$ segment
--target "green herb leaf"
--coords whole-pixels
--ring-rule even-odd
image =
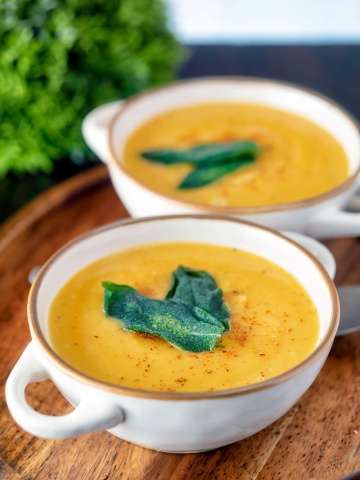
[[[164,300],[157,300],[148,298],[140,294],[130,286],[124,285],[117,285],[111,282],[103,282],[104,292],[104,311],[106,315],[122,320],[125,324],[125,329],[153,334],[162,338],[182,349],[193,352],[200,352],[214,349],[217,341],[224,331],[229,330],[229,324],[230,312],[222,297],[222,290],[218,288],[214,278],[205,271],[198,271],[187,267],[179,266],[172,276],[172,284]]]
[[[255,158],[248,157],[243,159],[235,160],[218,164],[213,164],[205,166],[200,166],[196,168],[185,177],[178,187],[178,189],[186,189],[197,188],[212,183],[217,180],[218,180],[226,175],[246,166],[254,162]]]
[[[145,151],[140,153],[140,156],[145,159],[152,162],[164,164],[168,165],[182,163],[195,163],[191,159],[191,154],[190,157],[187,150],[160,149],[159,149],[157,150]]]
[[[201,308],[192,306],[175,300],[160,300],[150,299],[140,294],[134,288],[124,285],[117,285],[111,282],[102,282],[105,290],[104,309],[106,315],[114,317],[124,321],[126,330],[149,333],[161,337],[179,348],[192,352],[200,352],[214,349],[216,342],[225,329],[224,325],[209,313]]]
[[[197,167],[185,177],[178,187],[180,189],[184,189],[197,188],[212,183],[226,175],[255,161],[262,149],[257,143],[249,141],[236,141],[231,143],[215,144],[206,144],[183,150],[177,149],[162,149],[146,151],[141,153],[142,157],[147,160],[168,165],[183,163],[193,164]]]
[[[52,170],[55,160],[70,160],[77,164],[96,160],[86,146],[81,133],[82,120],[93,108],[116,99],[124,98],[148,88],[165,84],[174,79],[180,63],[185,57],[186,51],[175,37],[168,24],[168,7],[163,0],[125,0],[108,2],[83,0],[70,1],[60,0],[8,1],[1,0],[0,5],[0,106],[0,179],[10,172],[35,174],[40,170],[48,173]],[[39,178],[39,187],[44,188],[48,179],[44,176]],[[59,175],[63,178],[63,167],[60,163],[55,178]]]
[[[205,144],[187,149],[159,149],[141,152],[141,157],[150,161],[170,165],[170,164],[187,163],[197,165],[208,165],[226,160],[237,159],[244,156],[254,156],[260,152],[260,147],[255,142],[247,141],[237,141],[229,143]]]
[[[205,271],[200,271],[194,270],[188,267],[179,266],[176,271],[172,273],[172,285],[165,298],[175,300],[188,305],[198,307],[208,312],[223,324],[227,331],[229,328],[229,324],[230,312],[222,297],[222,290],[218,288],[214,278],[210,274]]]

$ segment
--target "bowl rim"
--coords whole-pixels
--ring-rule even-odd
[[[325,95],[309,88],[289,82],[266,78],[247,76],[220,76],[216,77],[203,77],[178,80],[163,86],[151,88],[131,96],[123,101],[120,109],[112,118],[109,123],[107,142],[109,154],[108,164],[116,170],[148,192],[171,202],[176,205],[202,212],[208,212],[216,214],[235,214],[240,215],[249,214],[274,213],[282,211],[302,209],[314,206],[322,202],[327,201],[347,191],[356,181],[360,173],[360,157],[358,166],[354,172],[338,185],[332,189],[315,196],[291,202],[285,202],[271,205],[249,206],[226,206],[206,204],[192,200],[183,199],[157,190],[133,176],[119,160],[117,153],[113,149],[112,141],[115,125],[119,118],[124,115],[133,104],[145,97],[157,92],[175,89],[192,84],[211,83],[215,84],[225,82],[242,84],[248,82],[263,85],[272,85],[305,93],[327,103],[346,117],[355,128],[360,140],[360,124],[354,116],[341,105]]]
[[[252,393],[267,389],[283,383],[291,379],[309,367],[324,355],[331,347],[339,324],[340,310],[339,301],[335,285],[327,272],[320,262],[306,249],[281,233],[270,228],[240,219],[218,216],[186,214],[182,215],[175,215],[147,217],[137,219],[129,218],[110,223],[94,229],[80,235],[67,243],[52,255],[42,267],[35,279],[30,290],[27,307],[28,315],[28,321],[32,339],[40,350],[54,367],[70,378],[88,386],[98,388],[112,393],[141,398],[168,400],[203,400],[217,398],[224,398]],[[46,279],[46,274],[55,262],[61,261],[61,257],[73,247],[92,237],[114,229],[124,228],[139,223],[147,223],[172,220],[176,219],[187,220],[209,221],[213,220],[239,224],[265,231],[290,243],[310,259],[317,269],[328,290],[331,301],[332,313],[327,330],[316,348],[303,360],[290,369],[281,374],[262,382],[230,389],[202,392],[176,392],[141,390],[129,387],[112,384],[108,382],[94,378],[80,371],[61,358],[46,339],[41,329],[37,310],[39,290]]]

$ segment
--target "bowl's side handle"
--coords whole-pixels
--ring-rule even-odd
[[[348,201],[344,209],[335,205],[330,207],[321,209],[314,215],[310,219],[307,230],[307,234],[313,237],[320,239],[343,237],[356,237],[360,236],[360,175],[358,175],[355,180],[355,192]]]
[[[360,236],[360,213],[345,211],[335,207],[322,210],[312,217],[308,226],[307,233],[313,237],[321,239],[343,237],[356,237]]]
[[[6,386],[6,399],[10,412],[17,423],[25,430],[33,435],[45,438],[66,438],[113,427],[122,422],[124,417],[122,410],[109,399],[99,394],[83,398],[71,413],[56,417],[36,412],[27,402],[25,396],[25,389],[30,383],[43,381],[49,378],[47,371],[40,363],[33,351],[34,346],[32,341],[25,350],[9,376]]]
[[[84,119],[82,125],[82,134],[86,143],[89,147],[104,163],[108,163],[109,153],[108,139],[109,135],[109,125],[114,116],[121,110],[124,101],[116,101],[114,102],[108,103],[96,108],[89,113],[87,115]]]

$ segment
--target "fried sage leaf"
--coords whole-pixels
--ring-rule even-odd
[[[217,287],[216,281],[210,274],[205,271],[200,271],[192,269],[188,267],[179,266],[176,271],[172,273],[172,285],[165,298],[174,300],[203,309],[219,320],[224,326],[227,331],[229,328],[230,311],[223,299],[223,293],[221,289]]]
[[[160,163],[168,165],[182,163],[187,163],[197,165],[207,165],[225,160],[237,159],[241,157],[253,156],[259,153],[260,149],[257,143],[249,141],[237,141],[228,143],[205,144],[186,149],[158,149],[146,151],[140,153],[141,157],[149,161]]]
[[[166,340],[172,344],[184,350],[192,352],[200,352],[214,349],[216,343],[225,329],[222,323],[206,311],[196,307],[192,307],[180,302],[169,300],[162,301],[148,298],[140,294],[134,288],[124,285],[117,285],[110,282],[104,282],[105,294],[104,310],[107,315],[123,320],[125,324],[125,329],[135,331],[153,334]]]
[[[213,164],[204,166],[200,166],[196,168],[187,175],[178,186],[178,189],[188,189],[201,187],[210,184],[226,175],[246,166],[254,162],[255,158],[249,157],[237,160],[228,161],[218,164]]]
[[[111,282],[103,282],[104,292],[104,311],[106,315],[122,320],[125,325],[124,329],[153,334],[184,350],[192,352],[200,352],[214,349],[217,341],[224,331],[228,330],[230,313],[222,298],[222,291],[217,286],[213,277],[206,272],[192,270],[186,267],[179,267],[173,274],[172,286],[164,300],[151,299],[142,295],[130,286],[124,285],[117,285]]]
[[[182,163],[192,164],[195,168],[182,181],[177,188],[182,189],[188,189],[201,187],[214,182],[226,175],[248,165],[257,159],[257,155],[261,152],[261,148],[257,143],[250,141],[237,141],[229,143],[209,144],[200,145],[189,149],[160,149],[141,152],[141,156],[148,161],[170,165]]]

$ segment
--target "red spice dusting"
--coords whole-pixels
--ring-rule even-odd
[[[155,293],[153,289],[149,287],[144,287],[138,290],[143,296],[152,297],[153,297]]]
[[[175,381],[179,383],[184,383],[188,380],[186,378],[182,377],[179,378],[175,380]]]
[[[231,142],[236,140],[237,138],[237,134],[236,136],[234,132],[228,131],[230,132],[224,132],[219,139],[220,142]]]
[[[144,332],[135,332],[135,335],[139,336],[143,338],[149,338],[155,340],[161,340],[160,338],[150,333]]]
[[[245,346],[245,344],[247,340],[247,332],[243,332],[245,331],[241,332],[236,336],[237,343],[238,342],[241,346]]]

